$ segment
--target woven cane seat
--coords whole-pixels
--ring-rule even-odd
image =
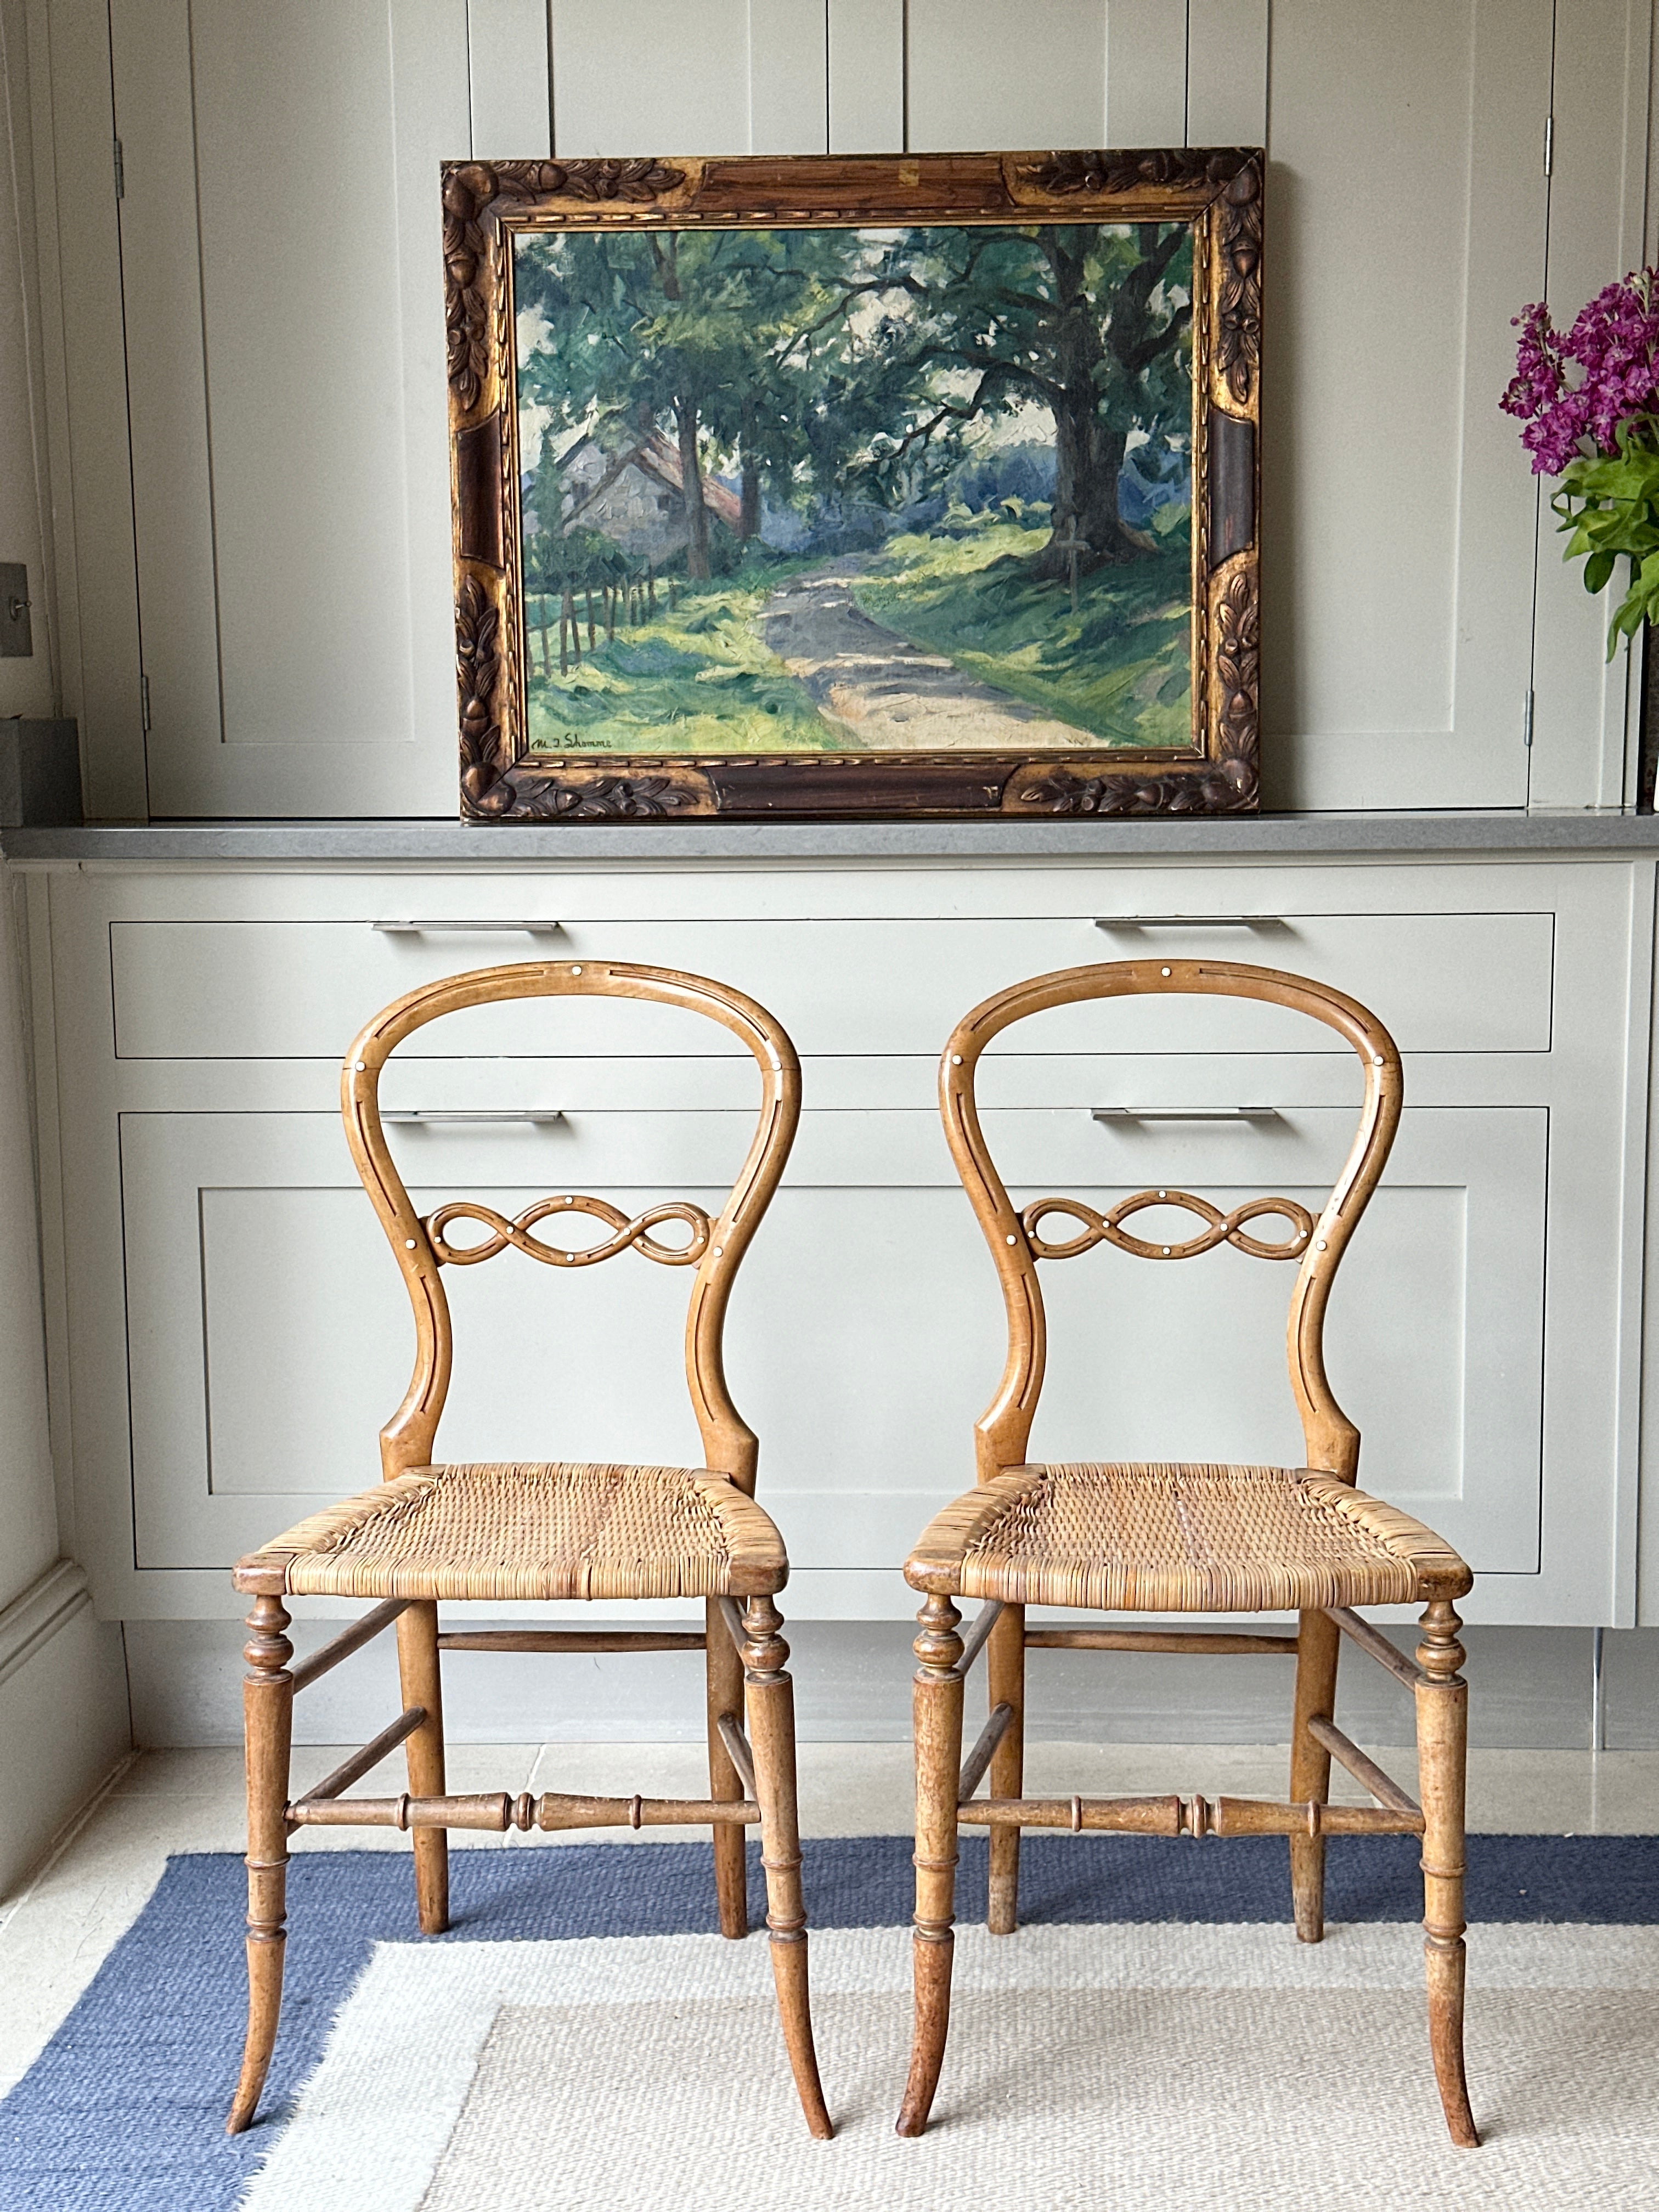
[[[242,1589],[363,1598],[531,1600],[650,1599],[770,1594],[788,1578],[784,1543],[767,1513],[722,1474],[660,1466],[514,1462],[436,1466],[413,1471],[307,1518],[239,1564],[234,1578]]]
[[[1470,1571],[1453,1550],[1417,1520],[1324,1473],[1253,1465],[1153,1463],[1062,1464],[1014,1468],[963,1495],[938,1515],[924,1532],[904,1571],[915,1589],[992,1600],[1121,1611],[1245,1612],[1383,1604],[1459,1595],[1472,1584]]]

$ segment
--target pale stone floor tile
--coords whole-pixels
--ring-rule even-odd
[[[234,1747],[143,1753],[121,1771],[56,1855],[0,1913],[0,2093],[25,2070],[150,1894],[170,1852],[244,1849],[241,1756]],[[1481,1750],[1470,1753],[1469,1825],[1492,1832],[1659,1832],[1659,1753]],[[1150,1794],[1282,1796],[1287,1778],[1285,1746],[1103,1745],[1044,1741],[1027,1746],[1026,1788],[1031,1795]],[[684,1744],[452,1745],[448,1784],[456,1792],[555,1789],[593,1795],[703,1796],[708,1784],[702,1746]],[[903,1743],[803,1742],[798,1753],[802,1833],[808,1838],[905,1832],[913,1814],[909,1747]],[[622,1829],[508,1837],[509,1844],[702,1839],[706,1829]],[[409,1849],[407,1838],[392,1829],[337,1829],[297,1833],[293,1849]],[[343,1747],[305,1746],[293,1754],[295,1791],[314,1784],[346,1754]],[[393,1795],[403,1787],[401,1759],[396,1754],[356,1788],[363,1795]],[[1386,1770],[1414,1791],[1415,1757],[1410,1749],[1369,1747]],[[452,1838],[459,1848],[502,1847],[494,1832],[462,1832]],[[1343,1802],[1364,1802],[1363,1795],[1340,1771],[1332,1793]]]
[[[230,1796],[240,1806],[243,1784],[243,1756],[240,1746],[152,1751],[139,1755],[114,1781],[112,1794],[119,1796]],[[447,1752],[447,1781],[453,1790],[524,1790],[542,1747],[535,1745],[450,1743]],[[296,1795],[321,1780],[346,1754],[349,1747],[295,1744],[291,1759],[292,1784]],[[402,1746],[356,1787],[358,1795],[394,1795],[404,1787]]]
[[[1511,1751],[1477,1750],[1469,1754],[1468,1818],[1471,1827],[1498,1832],[1550,1833],[1644,1833],[1659,1831],[1659,1754],[1643,1752]],[[1405,1769],[1410,1788],[1413,1767]]]
[[[220,1794],[239,1785],[243,1759],[240,1747],[214,1747],[158,1750],[138,1753],[112,1784],[111,1796],[201,1796]]]

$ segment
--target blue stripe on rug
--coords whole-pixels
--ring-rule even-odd
[[[172,1858],[155,1893],[29,2073],[0,2107],[0,2208],[24,2212],[229,2212],[319,2058],[333,2019],[376,1942],[414,1939],[411,1869],[402,1853],[306,1852],[289,1867],[290,1936],[282,2034],[259,2125],[233,2142],[222,2130],[240,2052],[245,2001],[239,1930],[246,1897],[241,1862],[228,1853]],[[713,1929],[712,1878],[706,1844],[594,1845],[457,1851],[452,1859],[454,1923],[444,1942],[662,1935]],[[1024,1854],[1021,1911],[1030,1923],[1279,1922],[1289,1917],[1286,1856],[1282,1838],[1238,1838],[1216,1849],[1164,1838],[1100,1835],[1036,1842]],[[1659,1838],[1479,1837],[1469,1838],[1469,1921],[1659,1924]],[[909,1838],[817,1840],[806,1846],[809,1909],[817,1927],[898,1926],[908,1918],[912,1896]],[[1422,1911],[1418,1841],[1412,1838],[1342,1838],[1328,1855],[1328,1914],[1332,1923],[1413,1921]],[[958,1903],[963,1920],[983,1917],[985,1839],[964,1837]],[[750,1846],[751,1915],[764,1917],[756,1846]]]

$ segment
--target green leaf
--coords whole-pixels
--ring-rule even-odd
[[[1611,551],[1601,550],[1591,553],[1586,562],[1583,579],[1586,590],[1593,595],[1604,589],[1613,573],[1617,556]]]
[[[1633,635],[1641,629],[1647,617],[1644,596],[1638,586],[1626,594],[1615,611],[1609,629],[1607,657],[1609,661],[1613,659],[1620,636]]]

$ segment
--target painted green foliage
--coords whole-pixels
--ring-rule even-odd
[[[923,228],[556,233],[520,239],[516,264],[532,741],[559,749],[625,752],[929,748],[941,741],[927,706],[951,694],[951,744],[1007,751],[1100,743],[1168,749],[1189,740],[1191,232],[1181,224]],[[884,715],[872,701],[915,693],[915,714]]]

